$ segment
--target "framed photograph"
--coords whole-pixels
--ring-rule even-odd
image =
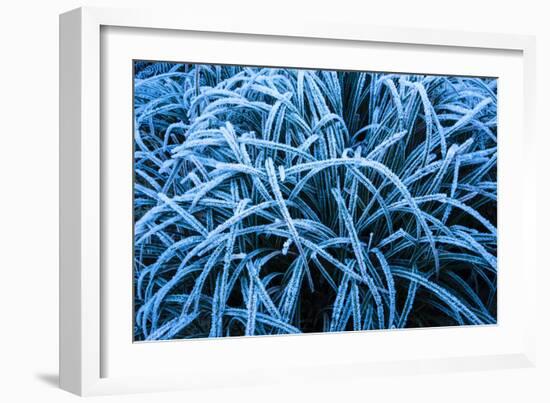
[[[60,16],[60,382],[63,389],[85,395],[341,378],[384,372],[390,374],[520,367],[534,365],[534,309],[536,261],[528,235],[535,229],[534,201],[535,173],[533,158],[534,38],[525,36],[373,27],[302,20],[283,24],[230,19],[187,19],[152,11],[83,8]]]

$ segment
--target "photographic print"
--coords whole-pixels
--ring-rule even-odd
[[[489,325],[497,322],[497,78],[483,77],[204,64],[135,60],[133,66],[133,269],[134,341],[145,341],[456,326]]]

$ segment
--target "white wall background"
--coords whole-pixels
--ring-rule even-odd
[[[58,14],[81,5],[95,5],[117,7],[156,7],[170,9],[177,5],[183,21],[195,13],[218,13],[231,18],[231,13],[247,13],[252,18],[283,18],[291,13],[319,18],[369,24],[531,34],[537,35],[538,91],[537,95],[539,183],[546,186],[549,170],[547,117],[549,112],[550,32],[545,2],[539,0],[505,1],[458,0],[450,2],[431,0],[354,1],[350,0],[315,1],[281,0],[270,1],[216,0],[187,2],[166,0],[72,1],[11,0],[3,2],[0,11],[0,346],[0,400],[7,402],[31,401],[52,402],[76,401],[76,397],[57,389],[58,279]],[[282,385],[249,389],[235,389],[92,398],[96,401],[135,402],[183,401],[272,402],[314,401],[318,402],[363,401],[453,402],[476,401],[550,402],[550,308],[547,285],[550,279],[543,261],[539,278],[539,308],[538,367],[533,369],[433,375],[402,376],[394,378],[378,377],[342,383],[288,387]],[[541,223],[537,240],[541,259],[548,248],[543,230],[549,222],[545,209],[549,193],[547,187],[539,189],[539,218]]]

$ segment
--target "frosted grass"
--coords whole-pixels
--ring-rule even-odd
[[[135,341],[445,326],[495,324],[497,312],[497,169],[497,81],[485,78],[417,75],[145,62],[137,61],[134,66],[134,273]]]

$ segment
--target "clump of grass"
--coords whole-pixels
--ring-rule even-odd
[[[497,236],[496,225],[497,79],[458,77],[166,63],[135,62],[134,242],[135,340],[149,340],[462,325],[496,324]]]

